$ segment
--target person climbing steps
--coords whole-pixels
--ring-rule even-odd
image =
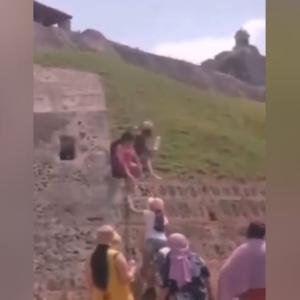
[[[148,209],[138,209],[134,206],[132,198],[128,197],[127,199],[130,210],[134,213],[140,214],[144,215],[145,229],[144,239],[143,256],[143,260],[141,272],[145,280],[145,289],[146,291],[154,287],[155,283],[155,267],[154,263],[155,257],[158,252],[161,248],[165,247],[167,243],[167,237],[168,219],[165,212],[164,206],[164,202],[161,198],[151,197],[148,198]]]
[[[154,129],[154,125],[152,121],[144,121],[141,127],[137,131],[135,138],[134,147],[137,154],[138,155],[142,165],[143,173],[146,178],[150,176],[161,181],[161,177],[156,174],[153,168],[152,161],[155,154],[160,148],[161,140],[161,136],[154,137],[153,131]]]
[[[142,172],[142,168],[140,160],[134,149],[134,135],[129,131],[127,131],[118,139],[112,142],[110,149],[110,160],[112,176],[111,181],[108,188],[108,202],[113,205],[115,204],[115,197],[117,192],[120,188],[122,182],[125,182],[125,194],[132,194],[136,189],[137,184],[138,180],[141,176]]]

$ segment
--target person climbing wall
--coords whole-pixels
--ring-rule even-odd
[[[135,142],[134,144],[135,150],[141,162],[143,169],[143,173],[147,176],[151,176],[157,179],[162,179],[154,172],[152,162],[154,154],[158,151],[160,147],[161,138],[162,137],[158,136],[154,139],[153,133],[154,125],[152,121],[144,121],[142,125],[137,132],[135,136]]]
[[[110,149],[110,155],[111,173],[112,177],[108,187],[108,204],[112,207],[115,203],[115,198],[116,194],[120,187],[123,181],[125,181],[125,193],[128,195],[135,192],[137,181],[140,177],[142,173],[142,168],[140,160],[135,151],[134,146],[134,135],[130,131],[126,131],[120,138],[112,142]]]
[[[135,208],[131,198],[128,199],[129,205],[130,210],[135,213],[144,215],[145,223],[145,237],[143,253],[143,257],[142,268],[141,272],[143,277],[145,281],[145,291],[152,290],[155,286],[155,267],[154,263],[155,257],[160,249],[166,246],[167,242],[168,219],[165,212],[164,206],[164,202],[161,198],[149,197],[148,200],[148,208],[144,210],[140,210]]]

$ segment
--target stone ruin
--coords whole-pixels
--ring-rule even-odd
[[[34,25],[34,43],[35,49],[39,51],[67,49],[99,53],[106,52],[118,59],[122,59],[126,62],[156,73],[160,73],[174,80],[182,82],[214,93],[215,92],[234,97],[243,97],[257,101],[265,101],[265,89],[264,85],[265,67],[265,59],[260,55],[255,47],[250,45],[246,48],[254,53],[256,51],[258,55],[246,55],[247,59],[245,64],[244,54],[228,56],[229,52],[224,52],[219,55],[213,60],[206,61],[201,66],[186,62],[145,52],[108,40],[102,33],[92,29],[87,29],[82,32],[78,31],[72,31],[71,26],[72,16],[59,10],[34,1],[33,17]]]
[[[34,73],[34,207],[35,211],[34,228],[34,279],[39,289],[53,291],[61,289],[65,286],[75,286],[80,288],[82,279],[81,266],[88,254],[94,246],[94,239],[92,235],[96,226],[102,223],[108,215],[106,210],[105,199],[108,169],[109,130],[108,130],[105,100],[100,80],[97,75],[67,70],[34,66]]]
[[[141,253],[143,221],[140,217],[129,212],[125,204],[121,191],[117,195],[115,203],[107,203],[107,191],[109,180],[108,152],[110,140],[105,99],[101,79],[96,75],[77,71],[34,66],[34,203],[34,284],[35,299],[54,300],[66,300],[68,291],[75,292],[79,300],[84,291],[83,278],[83,266],[88,256],[95,247],[95,228],[106,222],[116,224],[124,240],[126,253],[139,259]],[[242,241],[243,229],[251,219],[265,218],[265,189],[264,182],[250,183],[242,183],[204,178],[197,181],[185,180],[166,180],[142,184],[134,198],[136,207],[144,207],[148,195],[158,195],[165,199],[173,231],[181,231],[190,238],[192,247],[198,251],[207,261],[212,271],[215,283],[218,270],[223,260],[234,247]]]
[[[237,31],[235,35],[235,39],[236,43],[235,48],[248,47],[250,44],[249,40],[250,38],[250,34],[245,30],[241,29]]]
[[[225,51],[220,53],[213,59],[208,60],[202,63],[202,67],[208,71],[218,71],[222,73],[230,75],[242,81],[261,87],[265,85],[265,56],[261,55],[256,47],[250,44],[250,36],[248,32],[243,29],[239,29],[234,36],[235,40],[235,45],[232,51]]]
[[[71,22],[72,16],[51,7],[45,5],[34,0],[33,11],[34,22],[38,23],[46,27],[48,27],[57,26],[57,27],[67,31],[71,31]]]

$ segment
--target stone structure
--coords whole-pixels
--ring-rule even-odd
[[[95,245],[95,229],[105,222],[116,224],[124,240],[126,253],[141,258],[143,223],[142,218],[129,212],[125,204],[121,191],[117,191],[115,203],[107,203],[107,191],[109,180],[108,150],[110,140],[105,99],[102,84],[98,75],[77,71],[34,66],[34,209],[35,213],[34,226],[34,284],[35,299],[53,300],[84,299],[80,294],[84,289],[82,278],[84,263]],[[252,218],[265,218],[265,189],[264,182],[244,183],[222,179],[203,178],[197,181],[165,179],[161,182],[150,182],[141,186],[134,198],[137,207],[145,207],[146,197],[150,195],[158,195],[165,199],[166,207],[171,223],[171,230],[184,232],[189,238],[192,246],[206,259],[211,269],[214,283],[222,261],[235,246],[241,242],[243,229]],[[73,291],[74,295],[68,298],[65,291]]]
[[[219,54],[213,59],[206,61],[201,66],[208,71],[218,71],[235,77],[243,81],[254,85],[261,86],[265,86],[265,57],[261,55],[256,47],[250,44],[250,36],[248,32],[242,29],[235,34],[235,39],[236,43],[232,51],[226,51]]]
[[[236,43],[235,48],[247,47],[251,44],[249,42],[250,36],[248,32],[242,29],[241,29],[237,31],[235,35],[235,39]]]
[[[35,66],[34,71],[34,204],[35,211],[34,230],[34,274],[36,285],[50,291],[63,289],[66,285],[80,287],[82,279],[82,264],[90,250],[94,247],[94,238],[92,234],[97,226],[110,217],[108,213],[109,207],[106,203],[107,176],[109,172],[107,160],[107,154],[109,147],[109,132],[107,124],[106,107],[101,82],[97,75],[82,72]]]
[[[36,1],[34,1],[34,21],[47,27],[57,25],[58,27],[67,31],[71,31],[71,22],[72,16],[69,15],[56,9],[50,7],[40,3]]]

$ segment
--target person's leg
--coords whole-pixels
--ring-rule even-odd
[[[127,178],[125,180],[125,186],[124,190],[126,197],[131,197],[135,194],[136,190],[136,186],[135,185],[132,181],[131,179]]]
[[[160,249],[166,246],[167,242],[163,240],[157,239],[147,239],[145,242],[144,246],[143,257],[142,270],[142,274],[146,282],[148,287],[154,287],[156,282],[156,272],[155,257]]]
[[[148,289],[151,288],[156,288],[157,284],[158,284],[157,275],[158,269],[156,263],[156,256],[158,253],[159,249],[160,249],[166,245],[167,244],[158,239],[148,239],[145,244],[144,258],[143,261],[144,278]]]
[[[166,246],[167,245],[167,241],[162,240],[158,239],[149,239],[145,241],[144,260],[148,264],[154,262],[155,257],[160,249]]]
[[[114,210],[116,203],[116,197],[121,188],[122,188],[123,180],[118,178],[111,177],[109,180],[107,190],[107,202],[108,212],[107,216],[108,222],[111,215],[111,214]]]
[[[153,252],[152,247],[152,241],[149,239],[147,239],[144,244],[143,255],[142,272],[144,274],[146,274],[147,268],[151,259],[151,253]]]
[[[153,243],[152,239],[148,239],[145,241],[143,253],[142,272],[141,274],[143,278],[144,282],[144,292],[148,291],[150,289],[154,286],[153,277],[152,272],[153,274],[152,265]]]
[[[157,294],[156,300],[166,300],[171,298],[168,298],[168,294],[169,292],[167,288],[163,288],[157,287],[156,290],[156,296]]]

